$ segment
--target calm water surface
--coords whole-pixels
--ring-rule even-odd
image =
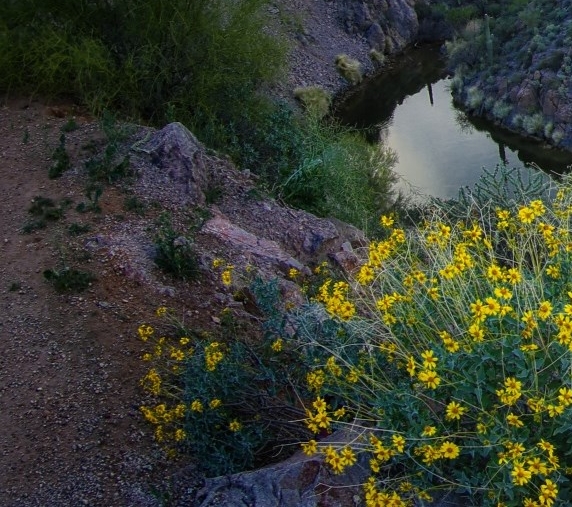
[[[546,148],[541,144],[500,129],[490,122],[470,118],[454,107],[449,89],[449,80],[444,71],[444,65],[437,48],[422,48],[410,52],[401,59],[398,66],[355,91],[338,109],[338,116],[344,123],[364,128],[371,142],[382,142],[397,152],[399,160],[394,171],[401,176],[400,186],[405,189],[413,189],[423,194],[444,198],[457,198],[459,187],[472,186],[479,178],[484,168],[493,169],[500,163],[507,163],[509,167],[517,167],[526,172],[538,171],[529,167],[531,163],[537,164],[545,173],[563,173],[572,162],[572,154],[558,150]]]

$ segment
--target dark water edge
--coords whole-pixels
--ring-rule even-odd
[[[360,128],[370,143],[381,142],[398,153],[399,161],[394,170],[407,182],[402,188],[410,186],[421,193],[443,198],[456,198],[460,187],[471,186],[477,181],[485,168],[491,170],[499,164],[520,168],[525,175],[535,173],[539,167],[544,173],[557,176],[569,171],[572,164],[572,153],[551,147],[536,139],[524,137],[498,126],[486,119],[469,116],[454,104],[448,88],[449,76],[440,49],[435,46],[425,46],[407,52],[380,75],[367,81],[337,106],[335,115],[343,124]]]

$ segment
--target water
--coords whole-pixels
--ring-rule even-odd
[[[460,187],[473,185],[479,178],[484,168],[492,170],[500,163],[507,163],[509,167],[517,167],[526,173],[538,170],[530,167],[534,163],[547,174],[565,172],[572,163],[572,153],[549,148],[538,142],[516,135],[485,120],[471,118],[455,107],[449,89],[449,79],[444,70],[444,63],[437,48],[428,47],[408,52],[394,68],[356,90],[338,109],[338,116],[344,123],[365,129],[368,139],[372,142],[382,142],[396,152],[399,159],[394,171],[401,177],[399,187],[440,198],[456,198]]]

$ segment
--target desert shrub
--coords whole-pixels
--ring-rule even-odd
[[[82,292],[91,286],[96,279],[95,275],[89,272],[75,269],[67,266],[59,270],[51,269],[44,270],[43,274],[45,279],[50,282],[56,291],[61,293],[68,292]]]
[[[69,156],[66,150],[65,145],[65,135],[63,132],[60,136],[59,143],[52,155],[53,164],[50,167],[48,171],[48,176],[51,180],[59,177],[66,171],[71,167],[70,162]]]
[[[336,68],[342,77],[350,83],[354,85],[359,83],[362,79],[361,65],[358,60],[352,58],[345,54],[341,54],[336,57],[335,62]]]
[[[467,6],[455,7],[450,9],[446,11],[445,18],[448,22],[452,24],[455,29],[459,29],[465,26],[471,20],[477,17],[479,13],[477,9],[474,5],[465,5]]]
[[[126,124],[122,124],[118,122],[116,116],[108,110],[103,110],[101,117],[100,124],[106,138],[105,148],[99,153],[90,158],[84,164],[91,182],[100,181],[112,183],[122,179],[132,174],[129,156],[120,156],[120,150],[124,142],[133,131],[133,127]]]
[[[458,37],[452,41],[447,41],[445,45],[447,50],[448,59],[450,67],[454,69],[462,67],[467,67],[471,68],[476,67],[480,64],[485,53],[484,50],[484,38],[476,36],[467,39],[462,37]]]
[[[482,107],[484,100],[484,94],[482,90],[476,86],[472,86],[467,89],[467,92],[465,104],[470,110],[477,111]]]
[[[308,113],[319,118],[322,118],[328,114],[331,103],[331,97],[329,93],[321,87],[315,86],[309,87],[299,87],[294,90],[294,96],[301,101]]]
[[[371,49],[369,53],[369,56],[373,63],[377,66],[383,66],[385,62],[385,55],[381,52],[375,49]]]
[[[206,129],[211,121],[222,127],[244,109],[257,109],[259,101],[255,93],[261,83],[265,83],[277,76],[284,64],[285,47],[279,38],[268,35],[265,31],[264,0],[167,1],[129,0],[122,2],[94,2],[90,0],[25,0],[21,2],[3,2],[0,7],[0,39],[7,41],[0,57],[0,90],[39,93],[46,95],[72,94],[98,113],[105,108],[119,110],[124,114],[162,124],[169,114],[199,129]]]
[[[535,70],[549,69],[555,72],[559,70],[564,61],[565,55],[563,51],[558,50],[552,52],[540,60],[535,66]]]
[[[500,121],[505,120],[509,116],[512,111],[512,106],[502,100],[497,100],[494,104],[492,111],[493,116]]]
[[[151,366],[141,383],[157,399],[141,408],[161,444],[215,458],[203,459],[229,471],[253,464],[252,449],[263,448],[257,423],[301,418],[314,436],[302,442],[304,453],[322,455],[334,473],[343,473],[358,461],[369,464],[371,475],[364,485],[365,505],[406,505],[417,499],[424,502],[447,490],[463,494],[466,505],[555,505],[572,501],[569,482],[572,394],[570,351],[572,347],[572,298],[569,226],[572,210],[572,187],[569,177],[547,192],[505,188],[508,175],[500,171],[487,199],[473,201],[463,215],[454,215],[434,201],[420,224],[405,231],[387,214],[379,222],[387,230],[383,240],[372,241],[363,253],[361,266],[347,280],[324,279],[309,302],[291,310],[281,302],[277,286],[256,279],[250,290],[267,319],[263,335],[243,349],[235,329],[226,338],[190,333],[163,308],[158,312],[173,324],[170,336],[143,325],[138,334],[150,346],[143,357]],[[348,444],[321,443],[321,435],[348,427],[361,435]],[[233,285],[233,267],[216,260],[224,285]],[[278,413],[263,412],[254,401],[263,399],[279,409]],[[260,386],[266,395],[252,391]]]
[[[541,113],[537,113],[532,115],[527,115],[523,118],[522,125],[523,128],[528,134],[532,135],[542,133],[544,129],[544,118]]]

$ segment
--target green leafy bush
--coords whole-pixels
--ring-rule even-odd
[[[57,292],[81,292],[87,289],[97,278],[91,273],[85,271],[81,271],[73,268],[66,267],[60,270],[48,269],[43,272],[44,278],[51,283]]]

